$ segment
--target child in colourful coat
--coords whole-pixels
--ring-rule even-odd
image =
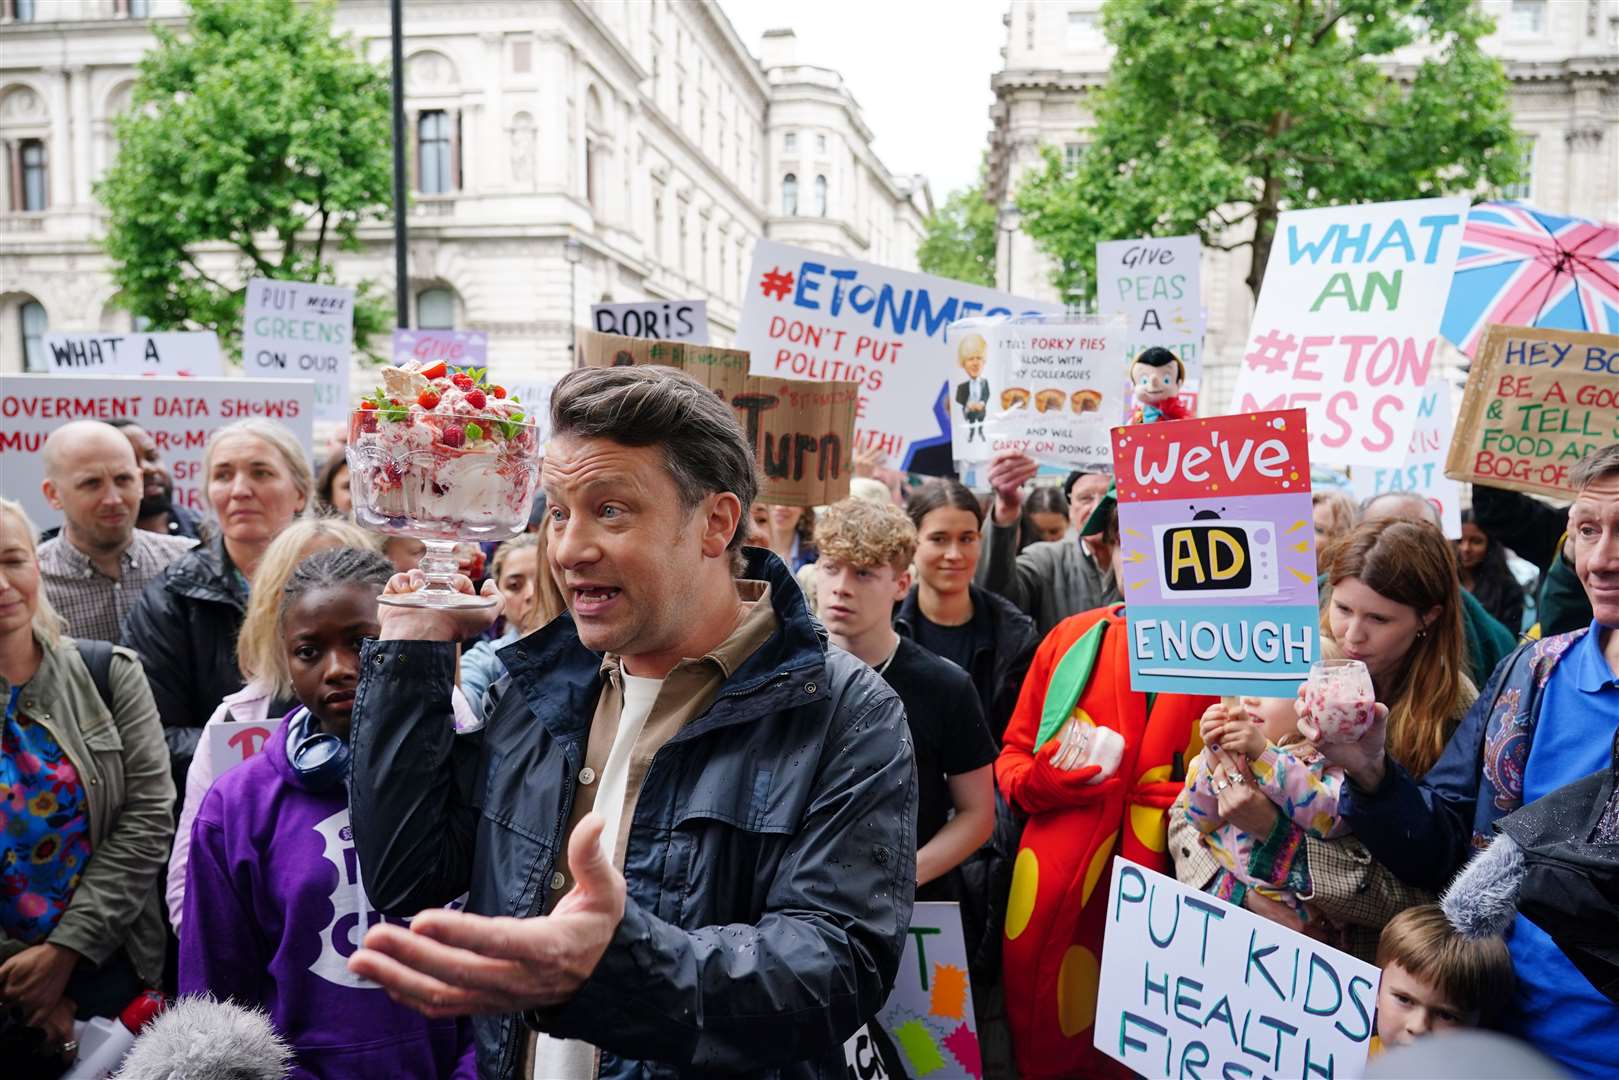
[[[278,622],[299,707],[282,720],[262,752],[218,778],[201,804],[193,827],[180,944],[180,989],[183,994],[206,993],[263,1008],[297,1055],[292,1076],[306,1080],[375,1077],[434,1079],[475,1076],[470,1025],[464,1020],[431,1020],[391,1000],[381,988],[350,973],[346,962],[369,927],[383,918],[367,901],[355,855],[347,800],[348,738],[363,639],[378,636],[377,598],[394,569],[383,557],[369,550],[341,548],[312,555],[298,564],[282,592]]]

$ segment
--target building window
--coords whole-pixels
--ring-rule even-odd
[[[453,172],[451,127],[448,112],[441,110],[430,110],[421,112],[418,119],[418,190],[427,194],[443,194],[451,191]]]
[[[48,207],[48,162],[45,144],[41,139],[24,139],[19,141],[20,193],[17,209],[28,211],[42,211]]]
[[[455,311],[454,294],[450,289],[443,287],[433,287],[420,291],[417,296],[417,328],[422,329],[453,329],[455,325]]]
[[[1084,150],[1084,145],[1080,143],[1065,143],[1063,149],[1063,161],[1065,169],[1073,171],[1079,166]]]
[[[654,254],[660,261],[664,253],[664,220],[663,203],[661,198],[653,198],[653,220],[652,225]]]
[[[3,11],[13,22],[32,22],[35,18],[35,0],[5,0]]]
[[[29,300],[20,306],[20,329],[24,353],[25,371],[37,372],[47,370],[47,361],[43,338],[48,329],[48,321],[44,307],[36,301]]]
[[[707,227],[700,229],[700,258],[698,268],[698,280],[706,287],[708,279],[709,265],[709,242]]]
[[[787,132],[784,136],[783,148],[785,153],[791,154],[797,152],[797,136],[795,132]]]
[[[114,8],[115,14],[132,18],[147,18],[150,14],[150,0],[114,0]]]
[[[515,40],[513,44],[512,59],[514,73],[523,74],[529,73],[532,68],[532,42],[528,40]]]
[[[1504,187],[1502,192],[1505,198],[1528,201],[1532,199],[1536,140],[1534,136],[1521,136],[1519,153],[1520,179],[1517,183]]]
[[[1544,32],[1547,7],[1546,0],[1511,0],[1510,17],[1512,31],[1516,34],[1527,35],[1537,35]]]
[[[795,216],[798,212],[798,189],[796,175],[789,173],[784,178],[782,184],[782,211],[785,216]]]
[[[828,212],[828,184],[825,175],[818,175],[814,182],[814,188],[815,212],[817,216],[826,217]]]
[[[1069,11],[1067,16],[1066,45],[1071,48],[1086,47],[1096,44],[1099,37],[1098,28],[1098,14],[1093,11]]]
[[[678,253],[680,273],[684,276],[689,276],[689,231],[687,217],[682,213],[679,224],[679,248]]]

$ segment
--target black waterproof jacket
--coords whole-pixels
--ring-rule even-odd
[[[1026,673],[1041,639],[1034,620],[1005,598],[976,585],[969,585],[973,613],[972,624],[977,644],[968,671],[980,698],[985,717],[998,746],[1016,705]],[[920,618],[919,589],[914,585],[898,606],[893,619],[897,633],[915,640],[917,623]]]
[[[529,1026],[558,1037],[581,1039],[600,1047],[602,1078],[732,1075],[840,1079],[846,1072],[841,1043],[882,1006],[896,975],[913,903],[916,797],[914,758],[900,699],[868,666],[828,643],[780,560],[751,548],[747,577],[769,581],[779,629],[722,685],[711,708],[680,730],[653,758],[636,805],[624,860],[628,896],[623,920],[595,972],[566,1006],[475,1020],[479,1076],[504,1080],[516,1076]],[[584,648],[567,614],[500,652],[510,674],[497,685],[486,727],[474,736],[451,734],[452,645],[426,642],[367,642],[353,715],[351,813],[357,853],[369,897],[384,912],[404,915],[468,894],[468,911],[525,918],[541,913],[564,837],[601,681],[601,656]]]
[[[147,586],[136,606],[128,614],[122,632],[124,645],[140,654],[165,733],[177,790],[184,791],[184,780],[204,725],[225,696],[245,685],[236,660],[236,641],[245,613],[248,596],[224,549],[222,537],[184,554]]]

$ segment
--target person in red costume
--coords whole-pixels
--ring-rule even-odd
[[[1173,872],[1167,852],[1166,811],[1183,787],[1186,763],[1202,749],[1197,721],[1214,697],[1136,693],[1130,689],[1128,638],[1122,603],[1070,616],[1052,630],[1035,654],[996,764],[996,780],[1006,799],[1029,816],[1016,857],[1006,915],[1003,960],[1005,1004],[1019,1072],[1027,1080],[1061,1077],[1126,1077],[1132,1074],[1092,1046],[1105,912],[1113,858],[1120,856],[1169,875]],[[1102,532],[1117,553],[1119,528],[1112,491],[1094,511],[1084,533]]]
[[[1166,348],[1154,346],[1145,350],[1131,363],[1129,373],[1135,402],[1127,422],[1133,424],[1190,418],[1192,414],[1179,397],[1186,376],[1183,362]]]

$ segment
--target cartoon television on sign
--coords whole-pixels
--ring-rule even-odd
[[[1222,520],[1214,510],[1196,511],[1189,521],[1153,525],[1154,544],[1161,556],[1158,562],[1159,587],[1164,597],[1215,592],[1222,598],[1277,596],[1279,591],[1277,542],[1272,521]]]

